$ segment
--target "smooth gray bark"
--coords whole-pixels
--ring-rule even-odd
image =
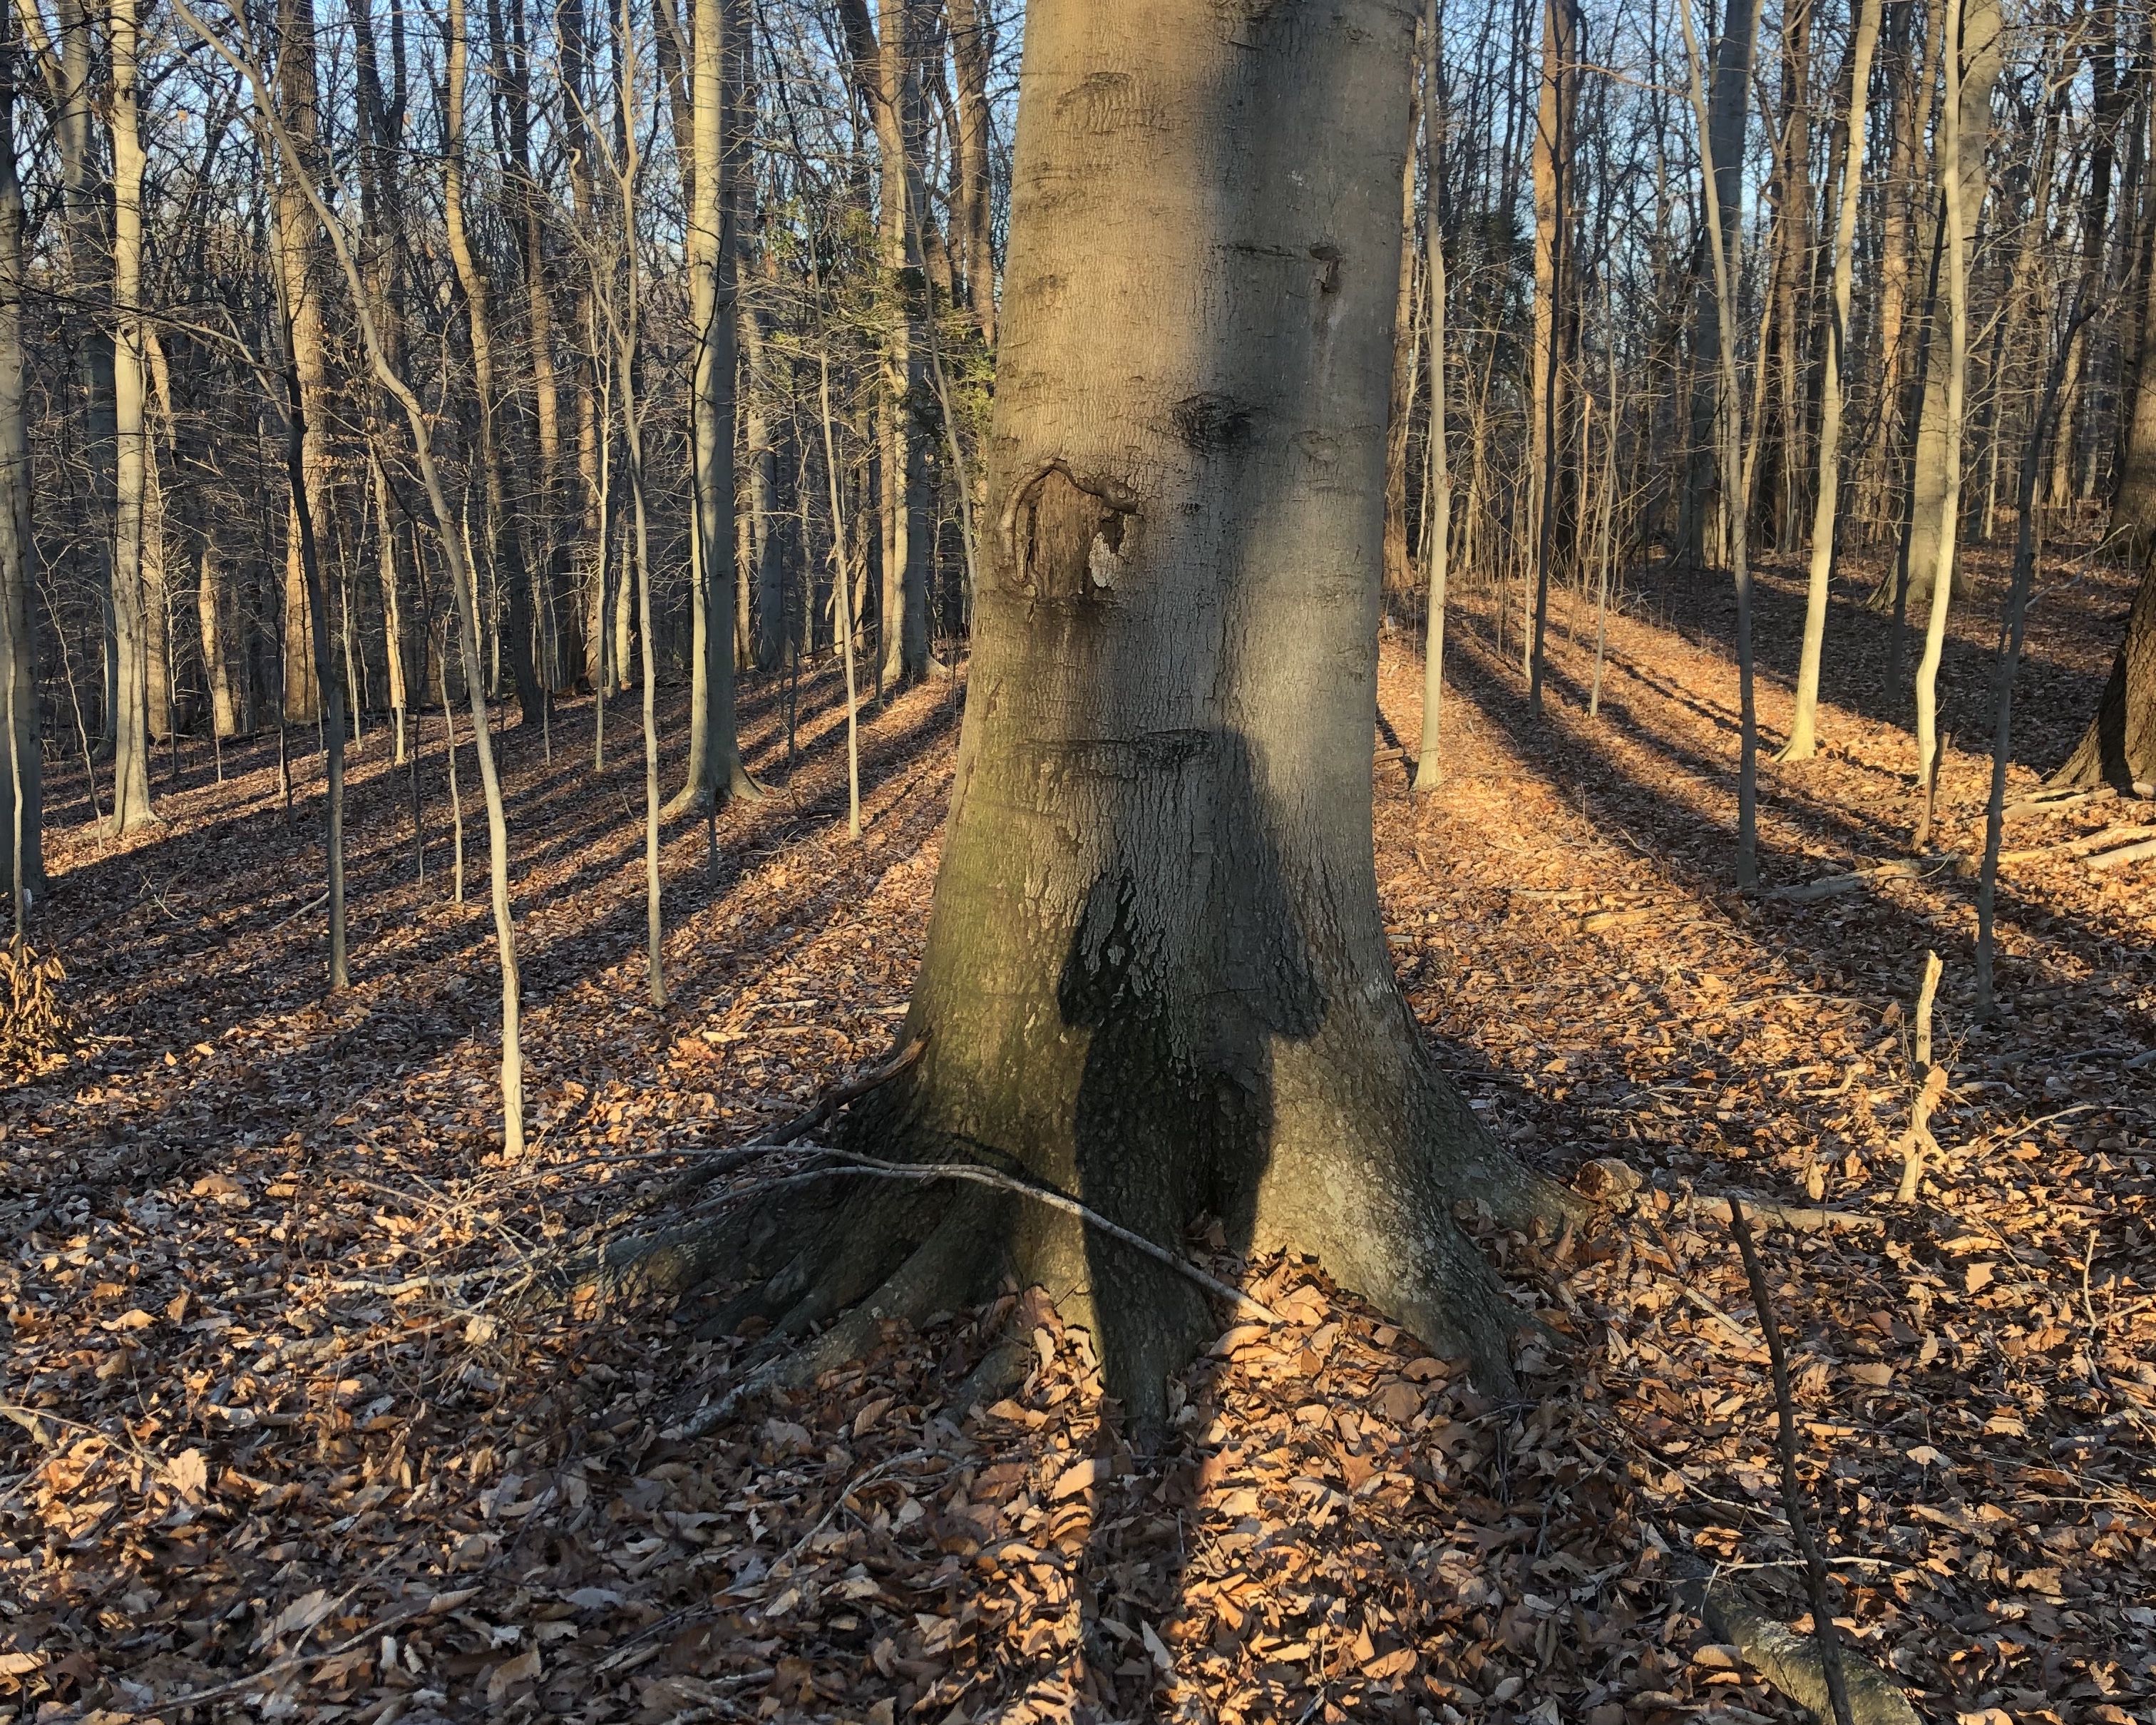
[[[1210,1210],[1244,1250],[1300,1250],[1437,1347],[1471,1353],[1486,1379],[1505,1381],[1511,1312],[1450,1211],[1471,1194],[1505,1215],[1551,1214],[1552,1194],[1497,1150],[1430,1058],[1393,974],[1377,901],[1371,804],[1388,399],[1413,14],[1383,0],[1228,11],[1204,0],[1039,0],[1028,19],[973,671],[927,951],[901,1043],[926,1039],[926,1053],[869,1106],[876,1143],[1021,1169],[1158,1244]],[[882,1189],[816,1217],[795,1211],[788,1263],[746,1297],[787,1333],[831,1321],[795,1368],[810,1372],[872,1341],[879,1318],[961,1303],[1006,1273],[1042,1284],[1096,1337],[1109,1384],[1142,1431],[1160,1426],[1166,1379],[1218,1326],[1187,1281],[1053,1209],[967,1190],[896,1200]]]

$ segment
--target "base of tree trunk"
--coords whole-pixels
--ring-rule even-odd
[[[1157,1439],[1168,1419],[1168,1384],[1232,1320],[1198,1284],[1100,1230],[1019,1194],[955,1182],[907,1183],[838,1172],[747,1198],[720,1218],[618,1245],[598,1280],[613,1295],[703,1298],[700,1334],[730,1334],[757,1320],[768,1326],[757,1383],[794,1387],[870,1352],[888,1321],[913,1322],[985,1302],[1007,1286],[1043,1286],[1067,1323],[1091,1332],[1107,1386],[1139,1435]],[[1162,1246],[1177,1250],[1185,1230],[1212,1216],[1247,1256],[1287,1251],[1314,1258],[1336,1284],[1364,1296],[1440,1355],[1466,1358],[1477,1380],[1496,1390],[1512,1387],[1510,1343],[1535,1331],[1452,1214],[1454,1202],[1478,1202],[1509,1226],[1558,1230],[1584,1213],[1562,1186],[1523,1171],[1491,1141],[1439,1074],[1433,1072],[1411,1130],[1372,1121],[1332,1142],[1275,1142],[1252,1200],[1238,1205],[1219,1190],[1216,1134],[1191,1132],[1185,1154],[1143,1159],[1144,1193],[1072,1194],[1129,1223],[1137,1209],[1178,1225],[1142,1230]],[[922,1110],[896,1086],[873,1099],[844,1136],[855,1148],[886,1160],[979,1163],[1027,1179],[1024,1164],[918,1122]]]
[[[2127,793],[2137,783],[2156,783],[2156,558],[2145,569],[2128,623],[2125,637],[2114,661],[2093,720],[2068,759],[2046,783],[2062,788],[2109,783]]]

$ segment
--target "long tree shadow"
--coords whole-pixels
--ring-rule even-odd
[[[2014,759],[2042,772],[2056,763],[2092,715],[2116,630],[2104,619],[2131,601],[2105,569],[2064,592],[2040,587],[2018,675]],[[1830,591],[1820,678],[1820,702],[1882,725],[1907,729],[1914,721],[1912,681],[1925,625],[1922,608],[1913,607],[1905,641],[1902,685],[1887,686],[1893,619],[1867,603],[1876,578],[1866,570],[1838,576]],[[1975,549],[1963,557],[1969,591],[1954,596],[1938,675],[1941,729],[1965,737],[1989,734],[1994,705],[1998,639],[2007,596],[2001,552]],[[1806,601],[1802,568],[1770,562],[1756,569],[1753,595],[1754,657],[1764,685],[1792,688],[1803,639]],[[1737,607],[1729,583],[1710,572],[1692,576],[1689,631],[1734,664]],[[1717,709],[1694,695],[1688,702],[1705,715]],[[2101,643],[2100,658],[2091,656],[2091,642]]]
[[[400,840],[360,870],[355,927],[372,915],[403,917],[408,937],[373,965],[358,943],[354,993],[324,1003],[309,974],[316,930],[295,925],[285,906],[305,885],[280,892],[278,875],[311,882],[305,832],[286,833],[274,808],[238,822],[199,824],[75,872],[67,947],[95,954],[78,965],[78,989],[91,997],[90,1015],[108,1038],[196,1044],[198,1052],[166,1069],[144,1063],[100,1130],[91,1127],[81,1105],[85,1081],[72,1070],[21,1088],[12,1100],[28,1117],[49,1111],[77,1132],[119,1142],[138,1132],[200,1150],[241,1132],[289,1132],[334,1116],[341,1102],[393,1072],[425,1071],[454,1047],[495,1034],[490,988],[472,985],[488,964],[492,929],[480,904],[457,911],[403,880],[370,895],[363,884],[370,870],[409,860]],[[522,806],[527,830],[536,806],[581,824],[566,840],[593,855],[526,911],[525,970],[534,1043],[546,1043],[547,1006],[634,952],[644,933],[640,891],[623,891],[597,920],[572,913],[636,857],[639,839],[616,834],[606,804],[568,784]],[[773,799],[731,817],[719,871],[676,865],[668,893],[670,922],[709,925],[725,915],[778,834],[836,820],[845,809],[844,780],[812,775],[801,798]],[[885,815],[886,862],[927,842],[941,820],[941,799],[918,794],[947,749],[954,720],[949,702],[921,702],[910,719],[864,727],[864,792],[893,799]],[[195,895],[210,901],[234,880],[246,880],[255,892],[216,938],[143,953],[126,942],[91,942],[109,921],[100,914],[115,890],[131,891],[149,852],[202,876]],[[675,942],[675,981],[684,999],[700,999],[732,975],[770,968],[816,938],[825,889],[803,878],[779,897],[758,900],[767,927],[784,932],[737,954],[723,942]],[[804,768],[824,767],[839,745],[826,735],[798,758]],[[298,1040],[259,1034],[279,1020],[311,1030]]]
[[[1961,911],[1974,883],[1942,871],[1931,882],[1949,895],[1946,907],[1938,911],[1873,891],[1819,901],[1784,901],[1754,911],[1732,896],[1733,835],[1718,828],[1704,831],[1702,813],[1647,778],[1625,759],[1611,732],[1599,737],[1583,712],[1561,706],[1549,720],[1536,721],[1507,670],[1491,665],[1478,643],[1452,660],[1453,683],[1524,769],[1562,798],[1589,784],[1605,812],[1621,807],[1628,831],[1651,839],[1656,859],[1695,900],[1727,920],[1734,931],[1798,973],[1838,976],[1836,986],[1897,994],[1907,987],[1905,968],[1876,956],[1935,947],[1949,958],[1951,998],[1966,997],[1974,942]],[[2042,927],[2046,941],[2095,957],[2138,936],[2130,923],[2064,911],[2009,876],[2000,879],[1998,905],[2000,928]],[[1624,738],[1696,775],[1735,805],[1735,764],[1673,746],[1635,726]],[[1843,813],[1811,803],[1794,811],[1777,799],[1772,813],[1815,832],[1847,836],[1871,829]],[[2002,947],[1997,964],[2002,994],[2057,978]],[[1553,663],[1545,670],[1548,686],[1584,697],[1565,668]],[[2156,1041],[2156,1014],[2143,1013],[2137,1029],[2144,1041]],[[1761,869],[1796,859],[1762,847]]]

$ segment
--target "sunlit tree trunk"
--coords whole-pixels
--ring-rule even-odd
[[[329,518],[331,472],[327,433],[328,378],[322,321],[322,286],[314,268],[316,250],[307,193],[287,172],[278,174],[274,203],[280,283],[303,398],[307,439],[304,459],[308,502],[317,523]],[[277,0],[277,85],[285,123],[309,172],[316,172],[321,123],[314,0]],[[296,510],[288,507],[282,599],[280,690],[284,716],[290,723],[311,723],[320,716],[321,696],[311,644],[312,626]]]
[[[1737,887],[1748,891],[1757,881],[1756,787],[1757,733],[1752,636],[1753,585],[1749,563],[1745,488],[1741,476],[1742,406],[1738,367],[1736,310],[1738,235],[1721,219],[1725,205],[1717,191],[1724,167],[1712,144],[1717,116],[1702,74],[1688,0],[1680,0],[1680,15],[1686,48],[1704,182],[1702,188],[1717,319],[1716,431],[1726,552],[1735,588],[1740,705]],[[1742,144],[1741,110],[1735,136]],[[1732,0],[1732,14],[1747,1]]]
[[[1943,206],[1930,223],[1931,286],[1915,360],[1922,372],[1911,468],[1911,487],[1900,553],[1901,593],[1897,597],[1897,649],[1906,607],[1928,596],[1936,571],[1953,567],[1952,555],[1941,555],[1941,542],[1955,533],[1946,511],[1958,504],[1958,481],[1950,500],[1947,471],[1948,449],[1948,386],[1952,363],[1948,281],[1945,278],[1947,238]],[[1960,139],[1957,186],[1965,243],[1974,234],[1988,184],[1987,156],[1992,93],[2002,65],[2001,19],[1997,0],[1972,0],[1961,9],[1958,62],[1946,69],[1958,89],[1959,113],[1940,116],[1939,140],[1951,131]],[[1954,454],[1958,459],[1960,432],[1955,428]],[[1956,52],[1949,44],[1941,46],[1943,58]],[[1903,662],[1897,650],[1890,675]]]
[[[196,595],[199,639],[215,736],[222,739],[237,735],[242,724],[238,685],[233,671],[231,629],[226,592],[228,583],[220,559],[213,531],[206,526],[202,534]]]
[[[726,44],[734,0],[696,0],[690,66],[693,147],[688,243],[691,327],[696,339],[690,388],[696,534],[699,553],[693,572],[690,757],[685,781],[670,811],[712,807],[728,798],[760,795],[741,760],[736,724],[733,645],[735,603],[733,445],[737,351],[736,281]]]
[[[1570,212],[1579,33],[1576,0],[1543,0],[1542,69],[1532,158],[1535,222],[1535,280],[1530,387],[1528,454],[1533,527],[1532,623],[1525,639],[1531,706],[1540,712],[1549,584],[1557,563],[1568,560],[1562,429],[1566,422],[1566,366],[1572,318],[1569,287],[1573,267]]]
[[[773,414],[778,392],[774,366],[764,326],[765,311],[757,299],[745,295],[740,317],[740,334],[746,348],[745,454],[751,490],[750,546],[757,596],[755,662],[760,670],[773,672],[783,666],[788,632],[784,595],[784,572],[778,505],[777,432]],[[776,287],[768,252],[760,249],[759,286]]]
[[[513,516],[507,497],[490,281],[471,246],[465,211],[466,90],[469,46],[465,0],[449,0],[444,123],[444,227],[459,285],[463,294],[479,409],[479,459],[486,505],[486,527],[498,581],[506,603],[496,639],[506,656],[524,723],[540,723],[546,696],[534,670],[530,583],[522,523]]]
[[[921,260],[915,251],[909,203],[920,194],[911,150],[918,100],[908,28],[909,0],[877,0],[875,21],[870,20],[866,0],[844,0],[844,12],[857,84],[868,100],[875,128],[879,162],[878,225],[881,302],[882,378],[875,410],[881,532],[880,686],[894,688],[927,670],[927,526],[923,452],[912,407],[922,391],[923,338],[917,302],[927,289]]]
[[[145,550],[150,455],[146,417],[146,369],[141,314],[143,151],[138,108],[136,0],[115,0],[108,14],[112,84],[113,207],[113,285],[116,316],[116,534],[111,586],[116,675],[112,829],[121,834],[137,831],[156,822],[150,799],[149,659],[151,645]]]
[[[1690,394],[1691,453],[1683,533],[1685,554],[1699,562],[1730,560],[1729,524],[1743,504],[1729,494],[1718,460],[1719,435],[1717,396],[1722,386],[1721,354],[1724,339],[1712,266],[1703,275],[1695,304],[1693,347],[1695,363]],[[1758,27],[1758,0],[1727,0],[1722,16],[1722,33],[1714,45],[1702,145],[1715,163],[1712,191],[1715,224],[1732,244],[1740,231],[1744,146]]]
[[[1443,64],[1437,0],[1425,0],[1423,46],[1425,181],[1432,191],[1426,218],[1426,284],[1430,310],[1430,398],[1426,480],[1430,504],[1424,557],[1427,587],[1423,711],[1413,788],[1418,797],[1435,790],[1441,778],[1440,732],[1446,594],[1449,568],[1452,493],[1447,444],[1446,272],[1438,200],[1444,110],[1441,97]]]
[[[1408,456],[1411,419],[1419,370],[1421,323],[1416,292],[1416,140],[1420,123],[1420,100],[1411,95],[1409,138],[1400,187],[1402,239],[1396,303],[1387,457],[1384,585],[1389,607],[1409,602],[1411,580],[1408,538]]]
[[[1930,551],[1929,607],[1925,644],[1916,675],[1917,784],[1925,805],[1916,841],[1919,849],[1928,840],[1938,762],[1937,682],[1948,616],[1959,516],[1964,412],[1967,364],[1967,237],[1986,184],[1985,145],[1989,85],[1999,64],[1997,0],[1975,0],[1974,8],[1965,8],[1963,0],[1947,0],[1944,96],[1937,153],[1945,342],[1934,335],[1931,347],[1945,357],[1940,406],[1936,514],[1931,539],[1914,542]],[[1968,74],[1982,56],[1989,61],[1981,102],[1970,104]],[[1930,492],[1923,445],[1920,437],[1917,497],[1921,510]],[[1964,127],[1976,127],[1974,140],[1965,140]]]
[[[990,348],[995,345],[997,321],[989,146],[990,116],[987,74],[993,51],[993,16],[983,0],[946,0],[957,85],[957,162],[960,176],[959,209],[953,222],[963,244],[967,290],[973,319]]]
[[[1834,237],[1831,285],[1823,360],[1815,495],[1810,547],[1805,622],[1790,736],[1780,757],[1789,762],[1812,758],[1816,752],[1816,711],[1838,521],[1844,402],[1843,370],[1851,306],[1854,255],[1871,68],[1880,29],[1883,0],[1861,0],[1851,54],[1851,80],[1843,126],[1845,140]]]

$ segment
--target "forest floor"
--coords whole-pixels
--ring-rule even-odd
[[[1793,1368],[1804,1472],[1848,1631],[1933,1720],[2109,1725],[2156,1719],[2156,864],[2100,870],[2057,851],[2003,870],[1999,1019],[1972,1014],[1973,884],[1943,865],[1808,900],[1775,891],[1910,852],[1913,746],[1881,680],[1887,625],[1837,594],[1820,761],[1761,769],[1763,894],[1732,893],[1736,689],[1726,594],[1645,578],[1610,626],[1599,718],[1588,717],[1593,619],[1553,629],[1548,711],[1534,721],[1484,594],[1454,619],[1443,794],[1412,805],[1397,753],[1376,764],[1378,863],[1394,952],[1417,1016],[1492,1131],[1553,1173],[1621,1156],[1652,1182],[1635,1216],[1553,1242],[1478,1228],[1487,1251],[1558,1340],[1521,1358],[1522,1399],[1498,1403],[1295,1260],[1232,1266],[1286,1322],[1232,1329],[1189,1373],[1174,1442],[1134,1457],[1102,1410],[1091,1347],[1029,1292],[886,1339],[871,1360],[694,1440],[684,1423],[725,1389],[738,1341],[697,1339],[693,1312],[539,1301],[550,1270],[679,1173],[678,1152],[743,1140],[886,1056],[920,952],[951,768],[958,690],[942,679],[896,698],[864,725],[865,838],[850,844],[835,672],[805,680],[798,760],[788,774],[782,686],[747,690],[743,732],[769,798],[669,829],[667,1009],[645,1004],[640,752],[631,702],[608,707],[607,769],[591,771],[592,704],[502,737],[524,972],[531,1154],[513,1166],[496,1154],[496,976],[468,743],[466,899],[452,902],[439,722],[421,739],[426,880],[415,880],[409,782],[373,727],[352,762],[352,988],[322,995],[318,755],[302,758],[288,826],[270,741],[181,747],[162,832],[115,847],[96,838],[80,772],[55,768],[45,941],[64,957],[85,1045],[0,1099],[0,1705],[44,1720],[254,1714],[370,1725],[549,1714],[587,1720],[1415,1719],[1755,1725],[1799,1714],[1706,1631],[1677,1584],[1715,1564],[1790,1622],[1807,1620],[1780,1493],[1760,1324],[1713,1195],[1825,1201],[1852,1226],[1762,1239]],[[2061,559],[2032,617],[2013,788],[2061,758],[2093,706],[2131,589],[2117,570]],[[1945,664],[1942,846],[1979,843],[2000,560],[1983,555]],[[1907,1015],[1927,947],[1941,953],[1939,1152],[1913,1204],[1895,1201],[1912,1093]],[[1025,1388],[986,1409],[949,1399],[963,1371],[1011,1322],[1037,1350]],[[1405,634],[1383,660],[1381,744],[1418,735],[1419,665]],[[1794,664],[1799,572],[1769,562],[1761,585],[1761,663]],[[2022,850],[2135,822],[2116,802],[2015,824]],[[1789,710],[1782,678],[1762,676],[1761,721],[1771,747]]]

